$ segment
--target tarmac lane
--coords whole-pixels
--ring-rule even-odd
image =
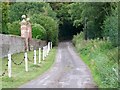
[[[95,88],[95,86],[96,86],[94,82],[90,71],[87,65],[83,62],[79,56],[75,51],[74,47],[71,42],[67,41],[65,42],[60,42],[58,46],[58,50],[57,52],[56,59],[53,66],[45,73],[37,78],[19,87],[20,88]]]

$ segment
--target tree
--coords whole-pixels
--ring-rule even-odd
[[[49,16],[55,19],[56,18],[56,14],[55,13],[50,6],[49,3],[39,2],[28,2],[30,3],[26,2],[21,2],[17,3],[14,3],[10,5],[9,12],[9,22],[11,22],[21,20],[21,16],[24,14],[30,17],[34,14],[36,13],[37,14],[44,14],[45,16]]]
[[[85,30],[84,34],[87,35],[87,38],[95,38],[99,37],[102,38],[102,33],[103,31],[101,27],[104,21],[106,15],[107,15],[111,13],[110,8],[110,3],[101,3],[94,2],[90,3],[72,3],[71,6],[70,12],[72,20],[73,20],[73,25],[75,25],[77,27],[81,25],[81,24],[84,25],[84,30]],[[86,20],[87,17],[87,22]]]
[[[52,41],[54,45],[56,45],[58,41],[58,25],[57,21],[52,18],[48,16],[45,16],[41,14],[34,14],[31,18],[31,22],[39,24],[45,28],[47,36],[47,41]]]
[[[16,21],[12,23],[7,23],[8,31],[9,34],[18,35],[20,36],[20,21]]]
[[[0,33],[2,33],[2,15],[0,14]],[[3,13],[2,12],[2,3],[0,3],[0,13]]]
[[[103,36],[107,38],[108,36],[110,40],[114,46],[118,46],[118,9],[117,5],[114,9],[112,6],[112,14],[111,15],[107,15],[105,21],[104,19],[103,29],[104,33],[103,31]]]
[[[9,3],[7,2],[3,2],[2,5],[2,33],[4,34],[8,34],[8,29],[7,25],[8,21],[8,13]]]

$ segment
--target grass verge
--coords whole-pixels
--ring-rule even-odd
[[[95,39],[93,40],[89,40],[85,41],[83,38],[83,34],[82,33],[75,36],[74,37],[73,42],[75,46],[77,51],[82,59],[89,67],[91,71],[92,75],[94,79],[94,80],[99,88],[118,88],[118,82],[120,82],[118,79],[119,75],[118,77],[118,47],[113,47],[110,41],[104,40]]]
[[[12,77],[10,78],[9,79],[8,74],[6,71],[5,76],[1,77],[3,78],[0,77],[0,80],[2,80],[2,88],[16,88],[25,83],[37,77],[38,76],[39,76],[49,69],[52,65],[54,62],[56,54],[56,48],[53,48],[50,52],[48,56],[47,57],[43,62],[42,60],[40,64],[38,64],[38,55],[37,57],[37,65],[34,65],[33,62],[33,51],[28,52],[28,56],[30,60],[28,63],[29,66],[28,69],[30,71],[26,72],[25,71],[24,61],[21,65],[16,65],[12,63]],[[21,62],[21,61],[24,57],[24,53],[18,53],[20,54],[16,54],[12,55],[13,60],[18,63]],[[2,71],[3,73],[4,71],[7,67],[8,66],[4,66],[7,64],[7,58],[3,58],[5,59],[0,60],[0,63],[2,63],[2,67],[0,65],[0,68],[2,68]],[[38,50],[37,53],[38,54]]]

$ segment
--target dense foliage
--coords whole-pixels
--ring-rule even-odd
[[[93,76],[96,83],[99,88],[117,88],[118,86],[118,81],[119,83],[118,76],[119,78],[118,73],[118,48],[113,48],[113,46],[112,46],[110,41],[108,40],[101,40],[97,39],[85,41],[84,39],[84,35],[83,32],[79,34],[75,36],[74,35],[73,42],[77,50],[81,57],[86,63],[87,64],[88,64],[91,70]]]
[[[11,26],[7,23],[13,23],[21,20],[21,16],[24,14],[31,18],[32,18],[32,24],[36,23],[42,25],[46,31],[47,35],[47,38],[45,38],[49,41],[53,41],[55,45],[56,42],[57,44],[58,32],[58,28],[59,30],[59,37],[64,39],[64,37],[72,38],[72,35],[79,33],[80,31],[84,31],[84,38],[87,39],[93,39],[98,38],[109,37],[110,40],[114,46],[118,45],[117,40],[118,35],[117,34],[117,30],[118,24],[117,19],[118,21],[117,4],[116,2],[111,3],[106,2],[102,3],[95,2],[89,3],[50,3],[38,2],[40,3],[34,2],[28,2],[30,3],[25,2],[22,2],[18,3],[2,3],[3,11],[2,13],[3,17],[2,33],[7,34],[13,34],[20,35],[13,32],[12,33],[13,30],[12,29],[10,33],[10,28],[9,31],[7,25]],[[59,28],[58,26],[59,23]]]
[[[2,22],[2,32],[0,33],[7,34],[8,34],[8,30],[7,26],[8,20],[8,12],[9,4],[6,2],[1,4],[2,10],[2,20],[1,18]]]
[[[16,22],[8,23],[7,22],[8,32],[9,34],[18,35],[20,35],[20,21],[14,21]]]
[[[0,33],[2,33],[2,14],[1,16],[2,12],[2,3],[0,3],[0,14],[1,12],[0,17]]]
[[[43,26],[42,26],[39,24],[33,24],[32,27],[32,37],[37,39],[46,40],[46,31]]]
[[[108,4],[109,7],[109,3],[77,3],[79,4],[74,3],[71,5],[71,9],[70,11],[73,22],[73,24],[77,27],[82,24],[84,25],[84,30],[87,38],[92,38],[101,37],[101,25],[104,19],[106,13],[105,13],[104,9],[106,4]],[[79,9],[79,11],[75,11],[77,10]]]
[[[45,14],[43,15],[47,16],[51,17],[55,19],[56,18],[56,14],[52,9],[49,4],[50,3],[39,2],[41,3],[37,2],[20,2],[18,3],[14,3],[9,6],[9,22],[12,22],[17,20],[21,20],[21,16],[24,14],[30,17],[34,14]]]
[[[4,34],[9,34],[20,35],[20,24],[19,24],[22,19],[21,18],[22,15],[27,15],[31,20],[31,24],[32,22],[33,27],[32,27],[34,31],[32,31],[33,35],[32,34],[33,38],[34,38],[50,41],[52,41],[54,45],[56,45],[58,41],[57,38],[58,40],[58,25],[57,23],[58,21],[56,17],[56,14],[52,9],[49,3],[39,2],[21,2],[17,3],[13,2],[15,3],[5,3],[1,4],[3,5],[3,13],[2,11],[3,17],[3,22],[4,22],[2,26],[3,26],[2,29],[3,29],[2,32]]]
[[[97,83],[98,87],[103,88],[116,88],[119,86],[118,83],[119,82],[118,77],[119,76],[118,73],[118,10],[117,3],[73,3],[72,2],[70,11],[71,17],[71,18],[73,21],[73,25],[77,27],[81,25],[81,24],[84,26],[83,31],[85,31],[80,33],[75,36],[74,35],[73,42],[77,50],[81,57],[89,66],[92,72],[92,74],[96,83]]]
[[[57,14],[56,15],[58,19],[59,17],[59,37],[61,38],[66,37],[70,38],[71,36],[80,32],[80,31],[84,31],[84,38],[87,39],[93,39],[98,38],[109,37],[111,42],[114,44],[112,45],[116,45],[118,43],[115,43],[117,39],[117,34],[112,35],[115,32],[119,29],[117,29],[118,25],[117,23],[118,19],[117,3],[113,2],[106,2],[102,3],[98,2],[84,3],[68,3],[62,2],[64,3],[50,3],[50,4],[53,9]],[[109,30],[106,30],[111,27],[110,26],[112,27],[112,34],[111,31]],[[111,24],[108,23],[111,22]],[[110,31],[110,35],[109,32],[109,31]],[[113,38],[114,37],[116,38]]]
[[[47,36],[46,34],[47,38],[48,39],[46,40],[51,41],[54,43],[52,44],[57,44],[58,34],[57,35],[58,31],[58,25],[56,21],[52,18],[48,16],[46,16],[39,14],[34,14],[31,18],[31,22],[34,23],[40,24],[41,25],[45,28]]]
[[[112,10],[112,14],[109,16],[107,16],[104,22],[103,28],[104,32],[103,31],[103,36],[107,38],[108,36],[110,40],[114,46],[118,46],[118,12],[117,8],[113,9]]]

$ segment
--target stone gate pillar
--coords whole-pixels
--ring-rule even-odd
[[[30,21],[30,18],[27,18],[27,26],[28,38],[28,48],[30,52],[30,42],[32,39],[32,29]]]
[[[25,51],[28,51],[28,35],[27,26],[26,15],[22,15],[22,19],[23,19],[21,22],[21,37],[24,38],[25,38]]]
[[[22,38],[26,38],[27,36],[27,25],[26,16],[24,15],[22,15],[23,20],[21,22],[21,36]]]
[[[25,38],[25,50],[28,51],[30,50],[30,40],[32,40],[32,30],[31,23],[29,21],[30,19],[25,16],[27,15],[22,15],[22,19],[23,19],[21,22],[21,37],[24,38]]]

